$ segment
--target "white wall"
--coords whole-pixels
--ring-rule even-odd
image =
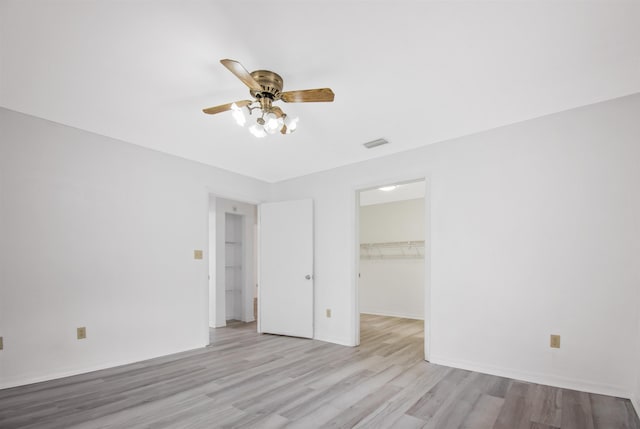
[[[269,185],[246,177],[145,149],[129,144],[0,108],[0,333],[4,338],[4,349],[0,354],[0,388],[126,363],[208,345],[208,252],[202,260],[194,260],[193,249],[207,249],[208,193],[257,202],[269,194]],[[87,340],[78,341],[75,337],[78,326],[87,327]]]
[[[425,202],[423,197],[409,200],[363,206],[360,207],[360,243],[370,243],[425,240],[425,224],[424,220],[425,212]]]
[[[245,201],[278,200],[313,197],[315,213],[315,337],[347,345],[355,343],[356,190],[426,176],[429,182],[426,238],[431,245],[427,280],[432,310],[427,314],[432,361],[546,383],[626,396],[637,390],[637,356],[632,350],[638,339],[639,230],[640,198],[636,184],[640,182],[640,95],[634,95],[403,153],[271,185],[50,122],[0,109],[0,335],[4,335],[5,349],[0,354],[0,388],[130,362],[207,344],[207,258],[195,262],[192,249],[206,249],[208,193]],[[562,349],[548,349],[549,333],[562,334]],[[88,339],[76,341],[75,327],[87,326]],[[323,308],[333,308],[332,318],[324,318]]]
[[[420,149],[279,183],[275,189],[275,199],[314,198],[315,204],[316,337],[330,342],[355,343],[354,299],[355,269],[355,190],[422,177],[429,180],[430,262],[429,282],[431,307],[428,326],[431,361],[545,383],[625,396],[634,390],[635,361],[632,348],[637,336],[637,307],[640,201],[637,185],[640,181],[640,94],[519,123]],[[549,349],[549,334],[562,334],[562,349]],[[332,319],[324,318],[323,308],[333,308]]]
[[[359,307],[361,313],[415,319],[424,319],[424,288],[425,268],[423,259],[361,259],[360,264],[359,295]]]
[[[420,319],[424,318],[424,259],[390,259],[361,259],[359,273],[359,312],[364,313]],[[425,240],[425,224],[424,197],[410,200],[364,206],[360,206],[360,243],[376,243]]]

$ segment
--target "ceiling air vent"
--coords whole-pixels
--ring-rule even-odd
[[[381,138],[363,144],[363,146],[369,149],[379,146],[384,145],[389,143],[390,142],[385,139]]]

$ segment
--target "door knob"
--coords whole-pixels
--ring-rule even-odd
[[[310,280],[311,279],[311,275],[307,274],[305,277],[305,279]]]

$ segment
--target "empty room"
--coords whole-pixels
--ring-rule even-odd
[[[259,428],[640,429],[640,0],[359,1],[227,0],[0,0],[0,428]]]

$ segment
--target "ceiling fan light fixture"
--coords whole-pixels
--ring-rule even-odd
[[[237,124],[242,127],[246,124],[247,120],[244,110],[236,105],[236,103],[232,103],[231,107],[232,113],[232,115]]]
[[[282,126],[281,119],[276,116],[273,112],[270,112],[264,115],[265,122],[264,127],[265,131],[270,134],[275,134]]]
[[[267,133],[272,134],[279,132],[283,134],[290,134],[297,129],[298,118],[289,118],[280,107],[272,105],[275,102],[282,101],[286,103],[333,102],[335,96],[331,88],[321,88],[283,92],[283,81],[281,76],[274,72],[267,70],[258,70],[250,72],[236,60],[224,59],[219,61],[233,74],[248,87],[253,100],[242,100],[217,106],[202,109],[205,114],[215,114],[231,110],[233,118],[243,128],[248,121],[253,123],[249,128],[250,133],[257,137],[265,137]]]
[[[292,118],[288,116],[284,116],[283,126],[286,127],[285,134],[290,134],[294,132],[296,130],[298,121],[299,121],[299,118],[297,117]]]
[[[258,124],[255,124],[250,127],[249,128],[249,132],[256,137],[261,138],[266,136],[267,134],[264,127]]]

